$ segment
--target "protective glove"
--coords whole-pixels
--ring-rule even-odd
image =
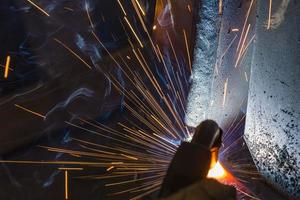
[[[236,198],[236,191],[234,187],[226,185],[224,185],[213,179],[202,179],[202,180],[182,189],[175,193],[165,198],[158,199],[161,200],[235,200]]]

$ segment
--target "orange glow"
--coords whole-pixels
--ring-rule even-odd
[[[7,58],[5,66],[4,78],[8,78],[8,74],[10,63],[10,56],[7,56]]]
[[[68,172],[66,169],[65,174],[65,200],[68,200],[69,199],[68,190]]]
[[[207,178],[213,178],[217,179],[224,178],[226,175],[227,174],[225,170],[222,165],[218,162],[214,165],[215,166],[211,168],[208,173]]]

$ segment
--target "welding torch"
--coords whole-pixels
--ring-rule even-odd
[[[161,189],[159,193],[159,198],[164,198],[177,192],[201,180],[206,179],[209,169],[216,164],[218,156],[218,151],[221,145],[222,130],[217,123],[212,120],[205,120],[197,126],[193,137],[190,142],[182,142],[178,148],[170,164],[166,175],[163,182]]]

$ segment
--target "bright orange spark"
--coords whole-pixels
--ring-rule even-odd
[[[223,0],[219,0],[219,15],[223,14],[222,13],[223,7]]]
[[[188,42],[187,35],[185,29],[183,29],[184,38],[185,42],[186,50],[187,51],[188,61],[191,74],[192,72],[192,66],[190,52]]]
[[[90,69],[92,69],[92,67],[85,61],[77,54],[69,47],[61,41],[56,38],[54,40],[61,45],[66,49],[78,59],[85,65]]]
[[[24,107],[17,104],[14,104],[15,106],[23,110],[35,115],[44,119],[45,119],[45,116],[37,112],[36,112]]]
[[[247,22],[250,15],[251,10],[254,3],[254,0],[251,0],[251,1],[250,5],[246,14],[246,16],[242,30],[240,38],[236,51],[238,52],[240,48],[240,47],[243,37]]]
[[[69,197],[68,192],[68,172],[66,169],[65,174],[65,200],[66,200],[70,199],[67,197]]]
[[[113,166],[112,166],[108,168],[107,167],[106,171],[110,171],[115,167]]]
[[[147,16],[146,15],[145,11],[144,11],[142,6],[141,5],[138,0],[135,0],[135,1],[137,4],[143,16]]]
[[[121,8],[121,9],[125,16],[127,16],[127,14],[123,6],[120,1],[121,0],[118,0],[118,3]]]
[[[268,19],[267,30],[269,30],[271,26],[271,22],[272,8],[272,0],[269,0],[269,12]]]
[[[142,48],[144,47],[141,41],[135,31],[126,17],[124,17],[125,20],[132,32],[139,43]]]
[[[26,0],[30,3],[36,8],[44,14],[49,17],[50,15],[43,9],[35,3],[32,1],[30,0]]]
[[[157,57],[159,62],[161,62],[156,48],[155,47],[153,40],[149,32],[141,15],[139,11],[139,9],[137,3],[136,4],[134,0],[132,0],[132,3],[137,14],[140,22],[144,30],[145,31],[150,42],[155,54]]]
[[[65,168],[58,168],[59,170],[63,170],[76,171],[80,171],[84,169],[82,168],[67,168],[63,167]]]
[[[10,58],[11,60],[10,56],[7,56],[5,67],[4,76],[4,78],[8,78],[8,74],[10,63]]]
[[[235,69],[237,67],[241,57],[242,53],[243,52],[246,40],[248,37],[249,32],[250,30],[251,24],[249,24],[247,28],[246,32],[244,36],[242,44],[240,49],[239,52],[235,65]]]

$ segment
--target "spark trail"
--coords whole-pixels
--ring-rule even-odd
[[[167,46],[158,42],[156,37],[152,37],[145,22],[143,17],[147,14],[138,0],[131,0],[132,6],[131,10],[135,11],[136,19],[130,15],[128,5],[124,5],[122,0],[118,0],[116,4],[124,16],[120,19],[124,26],[124,30],[127,34],[131,52],[125,55],[112,53],[98,35],[88,5],[85,6],[86,17],[91,29],[89,33],[91,38],[103,48],[111,62],[115,64],[114,68],[121,71],[124,77],[123,81],[111,71],[102,69],[102,71],[109,79],[114,88],[124,99],[122,103],[126,113],[130,113],[130,117],[123,121],[118,122],[118,128],[113,128],[92,118],[77,116],[71,121],[63,122],[68,126],[95,137],[109,141],[105,143],[95,142],[91,139],[83,139],[79,137],[71,137],[71,142],[76,143],[77,149],[55,146],[38,146],[52,153],[60,153],[67,154],[74,160],[70,161],[64,160],[35,161],[29,160],[2,160],[0,163],[38,165],[54,165],[65,171],[66,182],[65,199],[68,199],[68,170],[75,169],[86,171],[93,168],[105,168],[105,173],[90,175],[81,174],[77,179],[97,179],[104,183],[104,187],[111,191],[110,196],[128,196],[132,199],[140,199],[154,192],[159,189],[168,166],[179,144],[192,136],[192,131],[186,126],[184,121],[187,92],[189,87],[189,78],[192,72],[192,56],[190,50],[191,44],[188,32],[188,27],[181,28],[180,41],[172,34],[173,24],[170,30],[165,30],[157,25],[154,31],[160,32],[167,42]],[[241,126],[244,116],[240,119],[237,115],[224,136],[225,147],[221,154],[224,158],[228,155],[232,156],[232,149],[238,145],[241,139],[231,138],[233,133],[241,132]],[[251,1],[237,49],[236,67],[240,62],[254,36],[250,40],[248,34],[250,27],[249,23],[247,27],[247,21],[253,2]],[[93,63],[81,57],[77,51],[57,38],[52,39],[66,50],[66,56],[70,56],[79,61],[90,70],[97,70]],[[239,170],[244,177],[255,176],[253,166],[245,164],[245,168],[241,167],[244,163],[240,161],[230,165],[235,171]],[[23,105],[15,104],[16,108],[47,121],[46,115]],[[162,6],[162,10],[167,6],[171,7],[170,16],[174,20],[173,6],[169,5],[167,0]],[[33,2],[27,0],[45,15],[51,17],[46,11]],[[223,105],[225,106],[228,83],[228,78],[225,84]],[[184,54],[178,50],[179,42],[183,43]],[[146,37],[142,37],[137,27],[141,27]],[[224,52],[224,56],[236,39],[236,37]],[[186,14],[191,12],[190,4],[186,4],[190,9],[186,9]],[[223,1],[220,1],[220,14],[221,14]],[[240,190],[247,195],[251,195],[248,191]],[[123,86],[125,81],[128,86]],[[135,42],[131,41],[133,37]]]

